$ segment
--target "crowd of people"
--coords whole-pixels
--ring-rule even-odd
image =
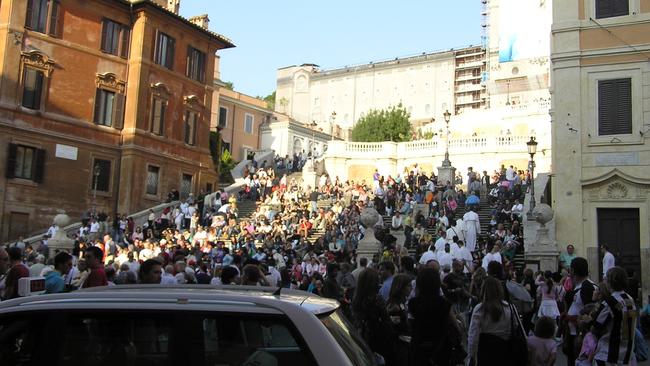
[[[301,156],[276,160],[274,165],[246,168],[245,187],[235,195],[220,191],[207,201],[202,193],[195,199],[192,195],[158,214],[151,212],[141,227],[127,216],[117,216],[113,220],[87,215],[70,253],[62,251],[49,258],[46,243],[39,249],[20,241],[0,251],[3,299],[17,298],[17,282],[20,277],[45,276],[46,293],[56,293],[91,287],[141,283],[167,285],[192,284],[272,286],[303,290],[338,301],[350,323],[354,325],[372,350],[389,365],[456,365],[468,362],[479,365],[554,365],[559,347],[566,355],[570,365],[633,364],[642,340],[635,335],[637,311],[625,271],[611,262],[604,273],[605,281],[598,285],[588,279],[588,261],[571,253],[562,254],[558,271],[536,272],[515,265],[515,255],[523,250],[522,205],[530,177],[512,166],[481,175],[469,168],[466,185],[438,179],[433,173],[428,175],[416,164],[395,177],[382,175],[376,170],[369,181],[344,181],[323,174],[312,188],[289,176],[295,161],[303,164]],[[359,256],[356,249],[367,233],[360,220],[362,211],[372,208],[385,217],[373,229],[378,246],[376,255],[370,258]],[[244,200],[256,201],[256,210],[248,217],[239,216],[239,207]],[[489,211],[490,222],[483,226],[478,212]],[[54,235],[59,228],[53,226],[49,235]]]

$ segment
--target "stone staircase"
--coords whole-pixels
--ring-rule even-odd
[[[491,208],[486,198],[483,197],[480,203],[478,212],[481,228],[481,234],[479,237],[487,238],[489,234],[489,225],[491,218]],[[525,266],[525,261],[524,252],[523,250],[518,250],[513,259],[516,270],[523,270]],[[463,203],[458,205],[456,217],[457,219],[462,217],[467,211],[467,209]],[[390,227],[392,222],[392,218],[384,214],[382,217],[385,227]],[[410,256],[416,258],[416,246],[411,246],[408,250]],[[435,228],[427,228],[426,230],[429,235],[436,236]],[[510,224],[506,222],[505,227],[509,229]]]

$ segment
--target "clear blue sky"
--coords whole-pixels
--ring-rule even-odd
[[[417,54],[480,43],[481,21],[481,0],[406,0],[399,1],[377,0],[332,0],[321,2],[309,2],[290,0],[264,1],[181,0],[180,14],[186,17],[207,13],[210,19],[210,29],[231,39],[237,47],[221,51],[221,80],[233,82],[236,90],[253,96],[266,95],[275,90],[276,70],[281,67],[305,63],[315,63],[324,68],[331,68]]]

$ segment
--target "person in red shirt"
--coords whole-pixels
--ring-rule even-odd
[[[5,290],[3,298],[5,300],[11,299],[19,297],[18,292],[18,280],[21,278],[30,276],[28,267],[23,264],[22,259],[22,251],[17,247],[13,247],[6,249],[11,263],[11,267],[8,272],[5,282]]]
[[[107,278],[104,270],[103,263],[103,258],[104,252],[98,247],[94,246],[86,249],[84,256],[87,266],[90,270],[90,273],[85,281],[82,285],[82,288],[96,287],[101,286],[107,286],[108,284]]]

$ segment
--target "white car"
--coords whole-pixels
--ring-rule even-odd
[[[231,365],[254,366],[297,365],[376,365],[375,357],[341,313],[338,302],[301,291],[283,289],[279,295],[273,288],[234,286],[217,287],[204,285],[163,286],[155,285],[133,285],[95,288],[70,293],[24,297],[0,303],[0,365],[114,366],[118,365],[147,366],[185,365],[190,366],[220,366]]]

